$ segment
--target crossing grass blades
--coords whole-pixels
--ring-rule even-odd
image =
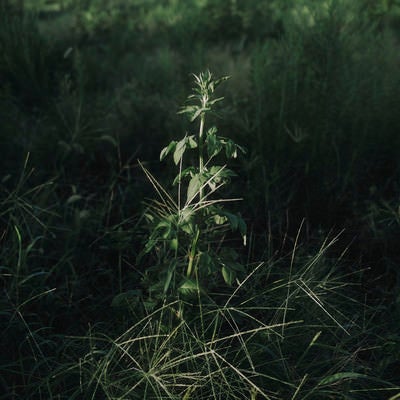
[[[194,75],[195,90],[179,113],[188,114],[191,121],[198,124],[198,134],[188,134],[178,141],[173,141],[161,151],[160,159],[171,158],[179,171],[173,181],[173,195],[142,165],[143,170],[157,193],[158,199],[149,202],[145,214],[149,233],[137,263],[148,266],[143,275],[143,290],[124,303],[136,313],[139,308],[143,311],[141,318],[115,339],[103,334],[91,333],[88,339],[91,349],[79,364],[80,392],[92,399],[101,396],[108,399],[250,399],[364,399],[367,391],[375,397],[391,385],[370,374],[358,354],[369,349],[359,346],[367,339],[369,311],[351,295],[353,274],[338,275],[337,264],[327,254],[338,238],[326,239],[314,256],[309,256],[299,243],[300,229],[292,251],[287,257],[255,263],[245,266],[240,262],[239,249],[230,247],[224,240],[226,231],[238,231],[246,245],[246,226],[240,215],[226,211],[225,204],[239,199],[225,199],[217,196],[235,174],[223,163],[216,162],[236,157],[245,150],[229,139],[219,135],[216,127],[206,128],[206,117],[222,98],[214,97],[216,87],[227,78],[214,80],[210,72]],[[191,152],[196,154],[197,164],[188,166],[185,162]],[[125,302],[122,293],[114,304]]]

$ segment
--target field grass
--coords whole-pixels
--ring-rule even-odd
[[[400,255],[398,245],[400,222],[399,96],[400,90],[400,5],[395,1],[328,1],[112,0],[2,1],[0,15],[0,277],[3,295],[0,299],[0,400],[119,399],[280,399],[372,399],[400,399]],[[226,76],[231,78],[217,86],[215,79]]]

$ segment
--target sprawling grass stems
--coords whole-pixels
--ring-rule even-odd
[[[399,194],[398,119],[399,66],[396,2],[286,1],[231,2],[230,8],[217,1],[181,0],[170,2],[128,0],[119,2],[25,2],[25,13],[2,7],[0,14],[0,116],[1,120],[0,233],[1,328],[0,399],[178,398],[183,399],[395,399],[399,393],[398,276],[398,198]],[[198,130],[175,113],[192,83],[190,72],[208,69],[233,77],[218,89],[225,100],[219,104],[217,115],[204,114],[204,131],[216,124],[220,134],[246,146],[248,154],[229,163],[239,176],[229,178],[223,187],[209,185],[228,169],[215,170],[188,198],[184,178],[178,187],[171,185],[177,171],[157,161],[159,145]],[[171,218],[171,226],[188,220],[191,211],[202,231],[178,236],[177,248],[172,236],[158,242],[151,255],[140,253],[152,222]],[[215,226],[206,221],[208,207],[223,207],[246,218],[247,249],[226,223]],[[207,162],[208,151],[188,153],[176,164],[180,175],[188,164],[206,170],[224,159],[220,155]],[[233,275],[215,268],[209,249],[217,259],[242,270]],[[168,289],[179,288],[185,275],[187,293],[165,289],[169,271],[184,271],[172,277]],[[162,196],[143,205],[142,199],[154,197],[152,185]],[[242,202],[214,201],[243,196]],[[148,184],[143,170],[147,171],[153,185]]]

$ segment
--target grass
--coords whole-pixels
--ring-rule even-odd
[[[255,264],[250,274],[235,288],[230,291],[192,300],[183,304],[181,300],[167,302],[130,324],[121,334],[113,338],[100,330],[92,329],[87,337],[69,339],[79,343],[86,342],[89,349],[76,364],[67,368],[68,374],[79,375],[80,384],[68,391],[68,398],[230,398],[234,399],[251,398],[281,399],[292,398],[320,398],[326,396],[337,398],[365,398],[365,388],[368,387],[370,399],[382,393],[389,395],[396,389],[387,382],[373,375],[363,359],[364,353],[370,352],[370,310],[348,294],[354,290],[349,285],[349,276],[339,276],[334,273],[335,267],[326,257],[326,252],[336,239],[323,244],[317,255],[306,261],[302,256],[295,256],[297,249],[292,252],[290,274],[278,264],[284,261]],[[136,320],[142,300],[136,296],[125,303],[130,315]],[[347,315],[350,308],[354,313]],[[181,313],[183,305],[186,311]]]
[[[24,14],[5,7],[0,14],[0,105],[2,157],[0,161],[0,278],[3,295],[0,300],[0,399],[282,399],[396,399],[400,393],[399,368],[398,230],[399,162],[397,154],[399,121],[397,109],[400,75],[398,59],[398,6],[393,2],[344,1],[298,2],[259,1],[251,8],[246,2],[192,1],[62,2],[35,4],[26,0]],[[231,75],[231,79],[219,87],[217,97],[225,97],[213,110],[201,111],[193,123],[176,114],[193,85],[193,72],[209,70],[217,76]],[[185,206],[196,211],[187,225],[173,225],[173,212],[181,213]],[[230,159],[236,144],[246,148],[248,153]],[[164,156],[171,156],[175,163],[159,162],[159,150],[165,145]],[[220,173],[228,171],[227,161],[233,173],[219,187]],[[159,207],[170,196],[177,207]],[[164,221],[163,227],[148,245],[155,227]],[[205,75],[197,75],[198,82],[213,82]],[[225,199],[244,199],[226,204]]]

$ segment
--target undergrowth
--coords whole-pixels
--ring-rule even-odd
[[[35,2],[0,1],[0,145],[2,150],[0,182],[0,336],[0,399],[8,399],[292,399],[396,399],[399,395],[399,254],[397,242],[399,227],[398,97],[400,80],[398,53],[398,6],[395,1],[259,1],[254,6],[244,1],[179,1],[93,1]],[[224,86],[208,70],[219,76],[232,76]],[[193,95],[176,114],[194,82]],[[191,71],[207,71],[194,76]]]

